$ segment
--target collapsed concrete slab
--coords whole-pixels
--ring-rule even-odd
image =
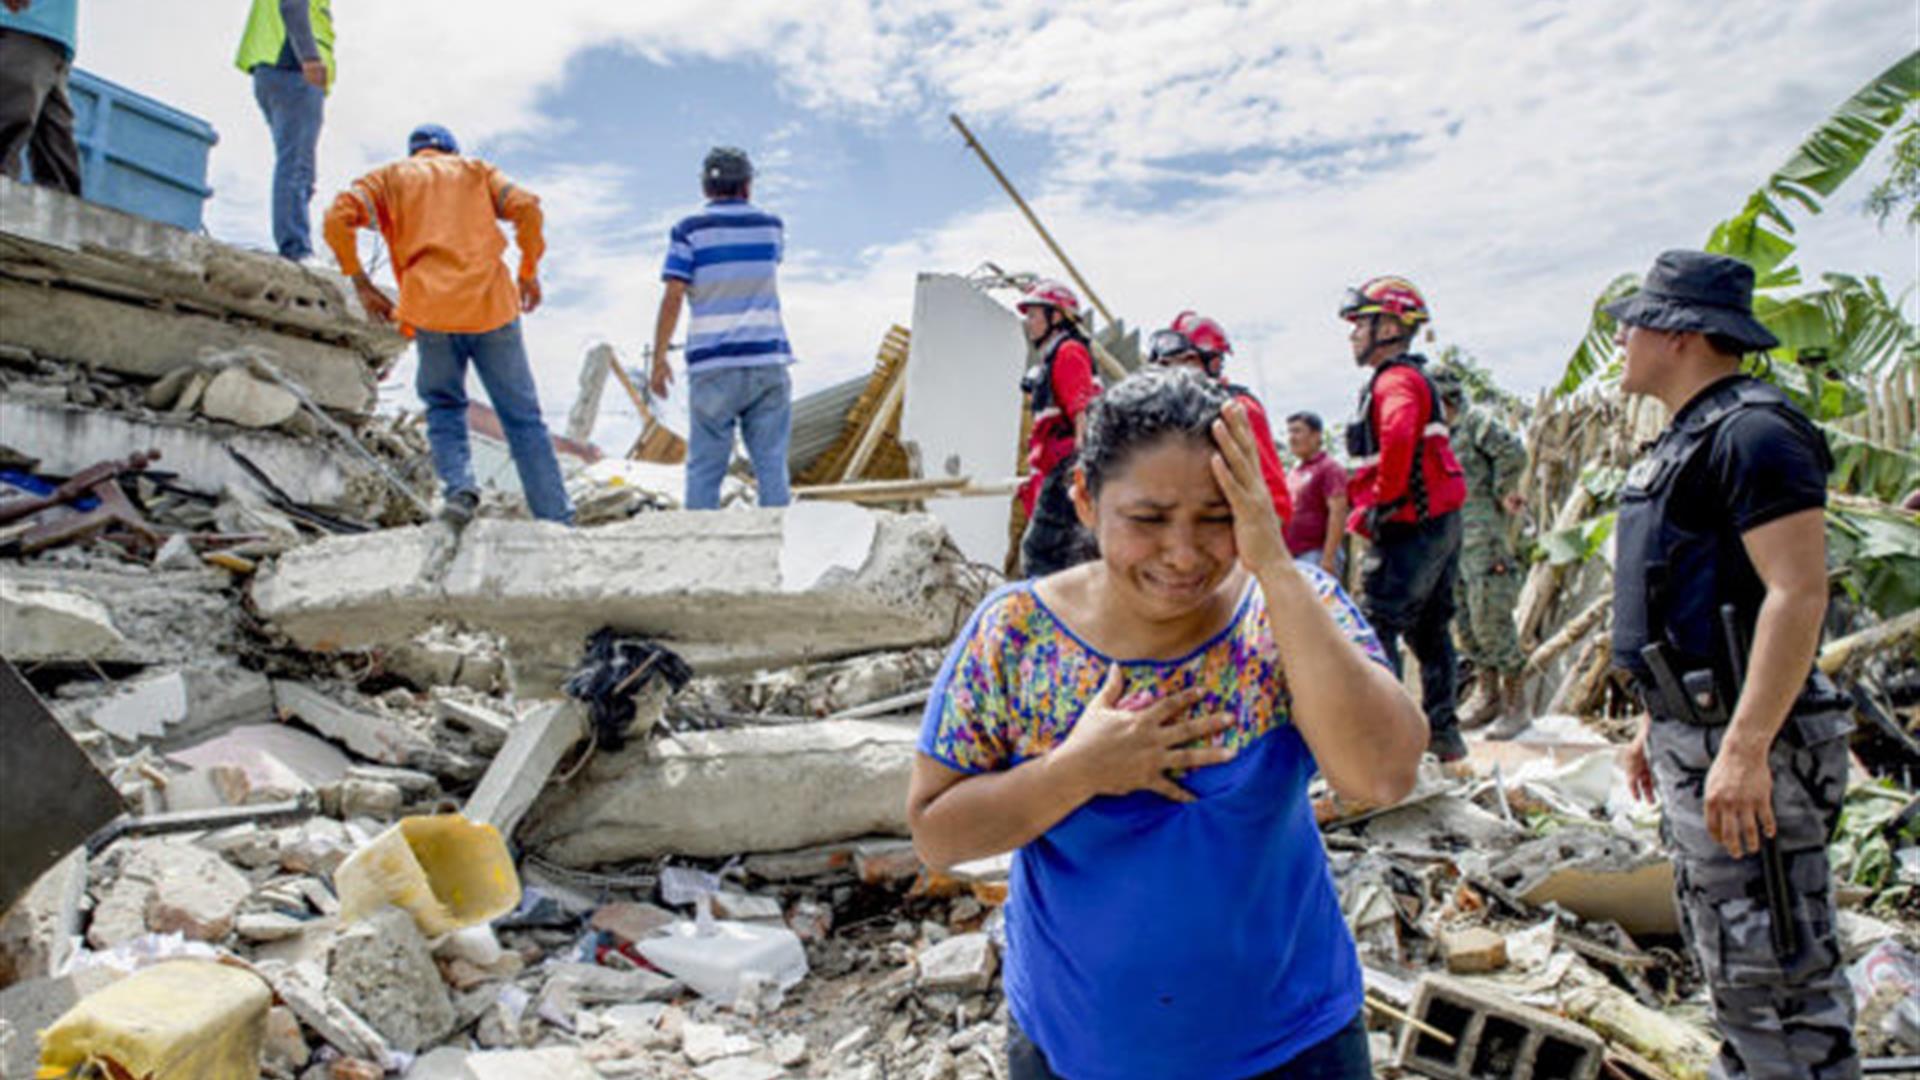
[[[265,431],[126,414],[0,395],[0,430],[7,445],[40,460],[39,470],[54,475],[70,475],[104,460],[126,457],[134,451],[156,450],[162,455],[156,469],[176,474],[181,487],[215,496],[230,488],[255,491],[254,480],[227,451],[228,446],[250,459],[295,502],[346,510],[380,503],[385,482],[356,458],[323,443]]]
[[[78,199],[45,188],[0,180],[0,322],[5,340],[46,356],[157,378],[178,363],[196,361],[204,349],[257,345],[274,353],[281,369],[327,407],[362,412],[374,403],[374,371],[396,357],[407,343],[393,328],[369,320],[343,278]]]
[[[585,866],[666,855],[713,856],[792,849],[872,834],[905,835],[905,797],[917,732],[910,726],[862,721],[830,721],[778,727],[688,733],[596,757],[580,775],[544,793],[520,830],[522,844],[565,866]]]
[[[126,640],[114,624],[109,610],[89,596],[59,589],[23,587],[15,582],[0,578],[0,654],[21,662],[60,661],[106,661],[126,659]]]
[[[468,527],[437,585],[425,575],[437,530],[426,527],[323,540],[288,553],[252,587],[260,614],[305,649],[326,650],[402,643],[439,620],[482,627],[504,637],[514,684],[521,697],[553,696],[581,656],[586,635],[604,626],[668,643],[703,673],[753,670],[879,650],[945,642],[955,633],[983,586],[954,552],[940,523],[925,515],[879,514],[843,504],[803,504],[786,511],[660,512],[601,527],[574,530],[542,523],[481,520]]]
[[[114,655],[94,658],[144,663],[172,662],[188,656],[210,656],[237,651],[241,611],[225,592],[230,580],[225,572],[211,569],[163,570],[140,567],[88,566],[0,561],[0,580],[28,595],[49,590],[78,595],[111,612],[112,625],[124,640]]]

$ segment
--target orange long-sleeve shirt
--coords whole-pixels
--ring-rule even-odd
[[[361,227],[376,226],[388,245],[399,290],[397,315],[403,326],[447,333],[484,333],[508,324],[520,314],[517,286],[502,260],[507,244],[496,220],[511,221],[520,253],[519,278],[533,279],[545,247],[539,198],[508,181],[495,166],[478,159],[428,150],[369,172],[339,194],[326,215],[323,232],[344,274],[362,273],[353,232]]]

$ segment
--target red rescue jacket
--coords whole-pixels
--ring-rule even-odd
[[[1384,362],[1376,368],[1361,401],[1359,417],[1347,430],[1350,467],[1349,493],[1352,509],[1347,528],[1372,539],[1372,522],[1415,523],[1459,510],[1467,496],[1463,472],[1453,451],[1436,391],[1422,369],[1424,357],[1410,355]]]

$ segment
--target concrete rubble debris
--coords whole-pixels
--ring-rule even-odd
[[[1417,985],[1410,1014],[1429,1028],[1445,1033],[1446,1041],[1414,1026],[1406,1026],[1399,1049],[1398,1065],[1443,1080],[1498,1076],[1526,1080],[1591,1080],[1599,1075],[1605,1047],[1599,1037],[1584,1027],[1444,976],[1427,975]]]
[[[981,992],[989,988],[998,967],[997,951],[989,936],[983,933],[971,933],[950,937],[927,948],[918,959],[918,977],[921,985],[930,991]]]
[[[332,945],[328,988],[340,1001],[368,1021],[396,1050],[412,1053],[439,1040],[453,1030],[456,1020],[453,1004],[425,939],[409,912],[386,906],[343,929]]]
[[[902,726],[863,721],[841,721],[690,733],[595,757],[573,780],[547,790],[528,817],[522,840],[563,865],[583,866],[667,854],[714,856],[758,850],[778,851],[877,833],[905,835],[905,793],[916,733]]]
[[[589,634],[603,627],[662,640],[704,673],[746,670],[948,640],[977,597],[937,521],[916,515],[877,515],[872,539],[858,560],[805,571],[809,588],[790,591],[778,568],[788,520],[780,510],[715,515],[666,511],[595,529],[571,531],[540,523],[479,520],[469,527],[437,586],[420,576],[431,546],[427,530],[389,530],[376,536],[334,537],[292,551],[253,585],[253,597],[262,615],[305,649],[332,649],[397,644],[441,620],[483,625],[504,637],[516,690],[527,697],[554,696]]]
[[[1502,936],[1484,927],[1476,926],[1448,932],[1441,937],[1441,945],[1448,971],[1454,974],[1474,974],[1497,970],[1507,965],[1506,941]]]
[[[108,608],[88,595],[61,590],[24,587],[15,582],[0,578],[0,654],[19,662],[58,660],[110,661],[125,657],[126,639],[116,627]]]

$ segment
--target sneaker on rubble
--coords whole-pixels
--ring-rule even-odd
[[[469,489],[455,492],[446,497],[439,515],[441,520],[457,528],[464,528],[476,515],[481,498],[477,491]]]

